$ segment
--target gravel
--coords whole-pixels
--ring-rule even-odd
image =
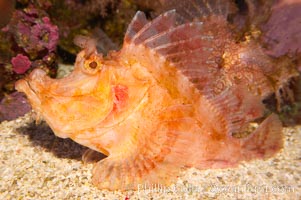
[[[192,168],[184,171],[175,184],[168,187],[157,185],[140,185],[137,191],[128,191],[124,192],[118,191],[99,190],[91,184],[91,171],[94,164],[84,164],[81,160],[81,156],[86,148],[79,145],[68,139],[63,139],[56,137],[45,123],[35,125],[31,112],[13,121],[4,121],[0,125],[0,199],[36,199],[94,199],[216,199],[301,199],[301,126],[284,128],[285,140],[284,149],[274,157],[267,160],[257,160],[242,164],[237,168],[217,170],[197,170]]]

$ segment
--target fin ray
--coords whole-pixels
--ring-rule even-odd
[[[183,20],[177,20],[179,17],[175,10],[171,10],[161,15],[144,25],[132,38],[130,45],[124,45],[124,52],[127,56],[132,53],[135,58],[139,56],[145,59],[142,51],[138,52],[135,47],[139,47],[146,50],[151,54],[156,55],[162,59],[162,65],[164,66],[163,62],[168,61],[170,65],[174,66],[179,70],[185,70],[185,75],[198,89],[202,89],[205,84],[204,78],[209,77],[205,80],[211,80],[212,76],[216,75],[216,71],[223,53],[223,46],[225,45],[226,41],[224,37],[228,37],[228,29],[224,25],[220,27],[221,31],[227,33],[222,36],[213,37],[210,27],[210,22],[209,24],[197,21],[187,23]],[[200,75],[199,80],[189,76],[195,76],[195,70],[201,68],[205,73],[204,75]],[[215,23],[219,23],[217,18]],[[156,67],[161,69],[161,66]]]
[[[127,147],[123,147],[123,151],[115,151],[106,158],[100,161],[94,166],[93,175],[93,181],[95,185],[101,188],[106,188],[111,190],[116,189],[126,190],[131,189],[137,189],[138,185],[143,183],[168,185],[178,175],[190,155],[189,151],[183,151],[189,147],[189,145],[198,132],[198,127],[195,120],[185,115],[190,115],[193,108],[186,105],[184,106],[179,105],[167,107],[158,117],[157,120],[158,123],[156,127],[153,131],[148,129],[147,127],[141,126],[136,134],[131,134],[130,145]],[[195,134],[189,133],[193,130]]]
[[[260,97],[253,95],[249,93],[248,89],[242,86],[233,86],[227,89],[218,95],[214,95],[211,91],[204,91],[205,99],[198,104],[200,105],[198,109],[199,117],[201,117],[201,121],[207,121],[206,125],[207,124],[217,131],[214,132],[221,134],[226,134],[230,137],[235,133],[241,131],[244,125],[262,116],[264,110],[264,106],[261,102]],[[207,103],[206,110],[202,107]],[[217,125],[216,122],[221,122]],[[205,114],[209,112],[212,114]]]
[[[266,118],[253,133],[251,133],[248,137],[241,140],[241,144],[242,152],[243,155],[245,160],[248,160],[256,158],[267,158],[272,156],[276,153],[281,149],[283,145],[282,124],[277,115],[276,114],[272,114]]]
[[[141,28],[139,32],[133,36],[133,43],[136,44],[136,45],[141,43],[147,39],[158,33],[168,30],[172,27],[174,27],[178,24],[177,20],[179,20],[179,17],[175,11],[176,10],[170,10],[160,15],[156,18],[153,20],[149,22],[142,28]]]
[[[202,26],[203,23],[199,22],[194,22],[190,23],[186,23],[169,29],[161,32],[159,32],[151,37],[148,38],[142,43],[151,48],[154,48],[160,45],[164,45],[164,44],[192,37],[200,34],[200,30]],[[188,29],[190,30],[188,31],[184,31]]]
[[[140,11],[138,11],[134,17],[129,25],[125,35],[124,41],[128,43],[130,43],[135,35],[145,26],[148,22],[144,13]]]

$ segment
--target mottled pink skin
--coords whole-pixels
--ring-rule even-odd
[[[31,64],[31,62],[28,57],[21,54],[16,55],[18,56],[12,58],[11,62],[13,66],[13,71],[18,74],[23,74],[30,68]]]

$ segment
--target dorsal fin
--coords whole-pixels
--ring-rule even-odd
[[[160,33],[167,31],[172,28],[178,25],[179,24],[183,23],[183,19],[177,14],[175,10],[171,10],[162,14],[153,20],[145,24],[144,25],[143,27],[139,27],[140,29],[132,36],[131,41],[131,42],[135,44],[139,44],[148,39]],[[145,23],[144,18],[137,18],[135,17],[129,27],[127,32],[128,32],[134,28],[133,25],[137,24],[141,24]],[[139,15],[139,11],[135,16]]]
[[[138,11],[134,17],[129,25],[125,35],[124,42],[130,43],[132,39],[140,30],[142,28],[148,23],[148,20],[146,18],[144,13],[140,11]]]
[[[203,22],[197,21],[187,22],[177,14],[174,9],[162,14],[153,20],[148,22],[143,14],[139,11],[128,29],[124,47],[130,44],[135,48],[142,45],[146,50],[156,53],[166,60],[171,66],[175,67],[193,83],[195,87],[202,91],[207,88],[215,88],[215,93],[218,94],[227,88],[236,85],[242,84],[246,85],[251,92],[264,98],[276,91],[273,84],[277,81],[271,79],[271,74],[269,65],[273,64],[256,43],[246,42],[236,43],[230,27],[225,19],[217,15],[210,16],[210,18],[204,18]],[[208,11],[214,6],[217,1],[211,1],[206,3]],[[288,73],[287,77],[293,76],[293,73]],[[197,2],[193,0],[189,2]],[[222,8],[219,9],[221,13]]]
[[[204,88],[206,84],[212,82],[219,72],[219,63],[222,56],[225,44],[230,41],[230,32],[224,19],[218,18],[211,18],[210,21],[199,22],[201,21],[187,22],[177,14],[174,9],[162,14],[153,20],[145,24],[145,17],[137,17],[143,14],[137,13],[127,32],[127,35],[124,42],[125,49],[129,44],[134,45],[141,45],[157,53],[162,56],[185,75],[199,89]],[[144,24],[144,26],[138,28],[132,27],[136,24]],[[130,31],[134,29],[140,31]]]

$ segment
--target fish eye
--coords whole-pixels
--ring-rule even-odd
[[[86,60],[84,64],[83,71],[88,74],[92,74],[90,75],[96,74],[100,69],[101,71],[102,65],[102,63],[100,61],[96,60],[92,60],[88,59],[90,60]]]
[[[93,61],[89,63],[89,67],[92,69],[96,69],[98,65],[97,62]]]

